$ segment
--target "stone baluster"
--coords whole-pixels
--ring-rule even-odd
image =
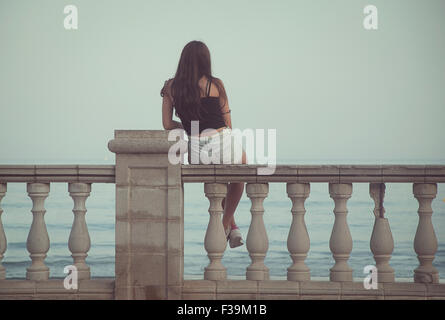
[[[227,191],[227,184],[215,183],[205,183],[204,186],[205,194],[210,202],[209,212],[210,216],[209,222],[205,236],[204,243],[205,250],[207,251],[210,262],[208,266],[205,268],[204,279],[209,280],[219,280],[226,279],[226,270],[221,261],[227,245],[227,241],[221,217],[223,213],[222,200],[226,197]]]
[[[310,192],[310,183],[287,183],[287,193],[292,202],[292,222],[288,236],[287,243],[287,247],[290,253],[293,263],[287,270],[287,279],[290,281],[306,281],[310,280],[310,270],[307,266],[304,261],[310,248],[310,241],[305,222],[304,219],[305,211],[304,203]]]
[[[78,273],[78,279],[90,279],[90,269],[85,260],[90,247],[90,238],[85,218],[86,211],[85,202],[91,191],[91,183],[68,183],[68,191],[74,202],[74,206],[73,210],[74,218],[69,238],[68,245],[70,252],[71,250],[74,265],[77,269]]]
[[[247,195],[251,200],[251,213],[252,217],[246,241],[247,249],[251,258],[252,262],[247,268],[246,275],[246,280],[269,280],[269,269],[265,266],[264,261],[268,248],[268,239],[266,230],[263,219],[264,210],[263,203],[264,200],[268,194],[268,183],[248,183],[246,189]]]
[[[7,241],[2,222],[1,217],[3,211],[1,207],[1,203],[2,199],[5,195],[7,190],[7,184],[5,183],[0,183],[0,280],[6,278],[6,272],[5,268],[2,264],[2,260],[7,247]]]
[[[431,206],[432,200],[436,197],[437,191],[437,183],[413,183],[413,192],[415,197],[419,203],[419,207],[418,211],[419,219],[414,241],[414,249],[417,254],[419,262],[419,266],[414,271],[414,281],[424,283],[439,283],[439,275],[437,269],[432,265],[438,246],[437,240],[431,218],[433,211]]]
[[[370,243],[370,247],[375,259],[376,263],[378,282],[384,283],[387,282],[394,282],[394,269],[389,264],[394,247],[394,242],[388,219],[384,217],[385,211],[383,204],[386,187],[384,183],[370,183],[369,190],[371,198],[374,200],[375,206],[373,212],[375,216],[375,220]]]
[[[45,258],[50,246],[50,243],[44,219],[44,215],[46,211],[44,208],[44,201],[48,196],[50,189],[50,183],[27,183],[27,192],[33,203],[32,211],[33,217],[32,223],[27,240],[27,249],[30,253],[30,257],[32,261],[31,266],[27,268],[26,279],[31,280],[47,280],[49,277],[49,269],[44,262]]]
[[[330,197],[334,200],[335,204],[334,212],[335,216],[335,220],[330,239],[330,249],[333,255],[335,262],[334,266],[330,270],[330,281],[337,281],[341,282],[353,280],[352,275],[353,270],[349,266],[347,262],[350,256],[350,252],[352,251],[352,239],[346,217],[348,212],[346,204],[352,193],[352,183],[329,183],[329,189]]]

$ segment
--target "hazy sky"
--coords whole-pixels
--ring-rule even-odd
[[[365,163],[417,160],[445,163],[445,1],[370,0],[320,1],[239,1],[197,1],[62,1],[58,0],[42,1],[0,0],[0,163],[113,163],[114,155],[106,148],[116,129],[162,129],[160,89],[166,79],[174,76],[182,47],[191,40],[202,40],[210,48],[214,75],[224,81],[229,99],[234,127],[276,129],[278,161],[313,159],[328,163],[333,159],[358,160]],[[378,8],[378,30],[365,30],[363,26],[364,8],[369,3]],[[69,4],[77,5],[79,30],[65,30],[63,8]]]

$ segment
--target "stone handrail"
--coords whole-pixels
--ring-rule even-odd
[[[182,165],[182,181],[187,183],[194,182],[225,182],[229,181],[256,182],[334,182],[341,183],[356,182],[375,183],[379,182],[436,183],[445,183],[445,165],[277,165],[274,175],[262,175],[258,173],[258,168],[265,168],[261,165]],[[69,182],[98,183],[115,183],[115,165],[0,165],[0,183],[15,182]]]
[[[258,173],[258,168],[265,168],[261,165],[182,165],[182,181],[187,183],[194,182],[262,182],[334,182],[341,183],[356,182],[375,183],[379,182],[436,183],[445,183],[445,165],[277,165],[273,175],[262,175]],[[115,165],[0,165],[0,183],[15,182],[69,182],[98,183],[115,183]]]
[[[115,165],[0,165],[0,183],[15,182],[22,182],[31,183],[39,182],[43,183],[56,182],[100,183],[115,183]]]
[[[398,182],[415,183],[441,183],[445,182],[445,165],[277,165],[274,173],[270,175],[263,175],[258,172],[258,168],[264,168],[264,165],[182,165],[182,178],[183,182],[255,182],[261,183],[276,182],[298,182],[302,183],[307,182],[348,183],[354,182],[375,183]]]

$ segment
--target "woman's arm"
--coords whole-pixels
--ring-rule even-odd
[[[226,102],[226,104],[222,107],[223,117],[224,120],[226,125],[227,126],[231,129],[232,129],[231,114],[230,115],[231,110],[229,108],[228,102]]]
[[[173,117],[173,111],[172,100],[169,93],[170,92],[169,87],[170,81],[166,81],[162,90],[161,89],[161,94],[163,98],[162,105],[162,121],[164,129],[169,130],[179,128],[183,128],[182,124],[179,122],[172,119]]]
[[[224,86],[222,80],[218,79],[220,86],[221,84],[222,89],[224,92],[225,99],[222,98],[220,92],[220,97],[219,102],[220,100],[220,105],[222,105],[221,109],[226,126],[227,126],[231,129],[232,129],[231,114],[230,115],[231,109],[230,111],[228,100]]]

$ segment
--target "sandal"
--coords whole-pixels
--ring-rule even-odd
[[[229,244],[231,248],[235,248],[243,245],[244,243],[244,239],[243,241],[242,235],[238,227],[236,226],[232,229],[231,225],[226,231],[227,240],[229,241]]]

